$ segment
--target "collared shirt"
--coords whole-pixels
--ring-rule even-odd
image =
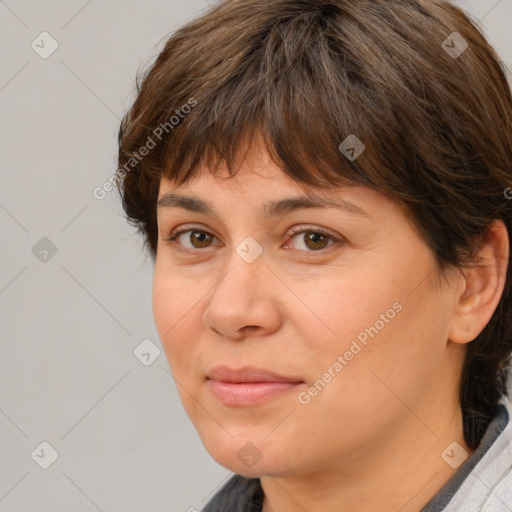
[[[509,420],[512,409],[512,402],[504,397],[500,403],[497,414],[490,423],[478,447],[470,457],[461,465],[457,471],[419,512],[512,512],[512,425]],[[202,512],[261,512],[264,495],[259,478],[246,478],[240,475],[234,475],[213,497],[202,510]]]

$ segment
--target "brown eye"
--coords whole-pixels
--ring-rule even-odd
[[[304,240],[306,245],[309,249],[316,250],[325,248],[328,244],[329,238],[321,233],[313,232],[305,232],[304,235]]]
[[[213,240],[217,237],[203,230],[191,229],[186,229],[174,233],[168,240],[169,241],[185,248],[186,249],[202,249],[210,247]]]
[[[312,228],[306,229],[299,230],[297,228],[292,234],[291,239],[293,248],[308,252],[320,251],[334,244],[341,242],[341,239],[333,235],[318,229],[317,228],[313,229]]]
[[[194,248],[203,248],[207,247],[211,244],[213,237],[208,232],[195,230],[194,231],[190,231],[189,240]]]

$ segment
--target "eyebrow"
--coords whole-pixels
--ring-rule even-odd
[[[275,201],[270,201],[264,204],[260,211],[260,215],[267,217],[273,217],[282,216],[297,210],[304,208],[336,208],[358,216],[370,218],[370,215],[366,211],[347,200],[343,199],[331,199],[311,194],[305,196],[289,197]],[[178,195],[179,194],[165,194],[158,199],[157,205],[157,209],[164,208],[182,208],[186,210],[204,214],[219,217],[212,205],[206,201],[195,197]]]
[[[259,213],[261,216],[268,217],[282,216],[299,209],[308,208],[336,208],[358,216],[369,218],[371,217],[365,210],[346,200],[340,198],[336,199],[331,199],[311,194],[302,196],[291,197],[265,203],[262,207]],[[157,209],[175,207],[198,213],[219,217],[212,205],[204,200],[194,197],[168,193],[159,198],[157,204]]]

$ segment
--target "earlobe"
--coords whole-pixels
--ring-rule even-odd
[[[473,266],[462,270],[462,282],[456,296],[455,314],[449,332],[449,339],[456,343],[467,343],[475,339],[490,321],[500,301],[505,286],[509,255],[509,239],[506,225],[500,220],[494,220],[488,229],[482,244],[475,258]]]

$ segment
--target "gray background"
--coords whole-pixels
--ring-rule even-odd
[[[199,510],[231,473],[211,460],[181,406],[163,352],[147,367],[132,352],[145,338],[161,349],[151,311],[152,263],[143,253],[141,242],[124,220],[117,192],[107,192],[104,200],[95,199],[92,190],[105,184],[116,168],[116,146],[119,121],[133,98],[136,70],[154,56],[172,31],[207,8],[206,0],[130,1],[112,0],[40,1],[0,1],[2,66],[0,71],[1,159],[0,228],[2,232],[2,255],[0,269],[0,307],[2,324],[0,383],[0,511],[96,511],[186,511],[193,507]],[[460,3],[479,20],[488,38],[512,70],[512,0],[474,0]],[[45,60],[30,47],[33,40],[47,51],[51,41],[37,37],[46,30],[60,46]],[[39,467],[51,458],[49,449],[38,445],[45,440],[58,452],[58,458],[47,470]]]

